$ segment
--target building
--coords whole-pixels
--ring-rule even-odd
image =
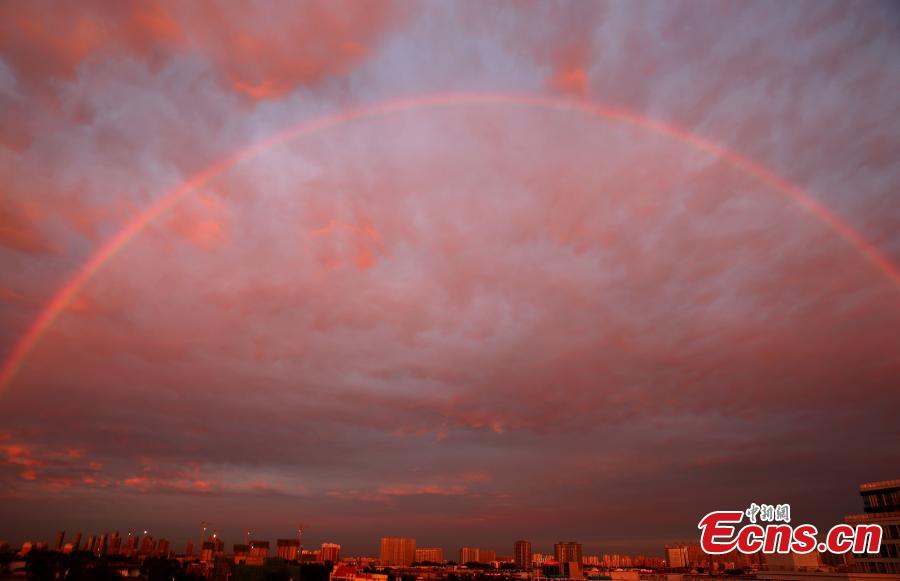
[[[519,540],[514,543],[514,560],[517,566],[521,569],[527,569],[531,568],[532,556],[532,546],[529,541]]]
[[[859,492],[863,499],[864,513],[845,517],[845,523],[851,525],[876,524],[882,527],[882,541],[880,553],[874,554],[865,554],[852,555],[852,570],[861,573],[878,573],[900,575],[900,479],[861,484]]]
[[[462,547],[460,550],[459,564],[463,564],[473,562],[480,562],[480,551],[478,548],[470,547]]]
[[[148,534],[149,535],[145,535],[141,542],[140,549],[140,554],[145,556],[150,555],[154,552],[154,548],[155,546],[153,536]]]
[[[688,549],[686,545],[675,545],[673,546],[665,546],[665,552],[666,560],[669,568],[684,568],[689,566]]]
[[[121,538],[119,532],[115,531],[110,535],[108,547],[108,554],[115,555],[119,554],[121,547]]]
[[[208,540],[204,542],[201,548],[200,555],[200,560],[206,562],[212,562],[218,557],[223,556],[224,552],[224,542],[215,535]]]
[[[580,565],[582,562],[582,544],[572,541],[566,541],[564,542],[559,542],[554,545],[555,560],[561,563],[575,562]]]
[[[156,550],[157,554],[163,557],[168,557],[170,550],[170,542],[165,538],[160,538],[157,544]]]
[[[817,571],[821,566],[821,562],[819,553],[814,551],[806,554],[802,554],[791,552],[784,554],[765,554],[766,571]]]
[[[357,567],[349,565],[336,566],[330,577],[330,581],[388,581],[388,575],[384,574],[363,572],[357,570]]]
[[[57,533],[53,548],[56,551],[61,551],[64,545],[65,533],[66,531],[62,530]]]
[[[438,547],[433,548],[417,548],[415,551],[415,562],[420,563],[428,562],[429,563],[444,563],[443,553],[443,549]]]
[[[321,544],[321,547],[319,559],[323,562],[338,563],[340,560],[340,555],[341,545],[336,543],[326,542]]]
[[[295,561],[299,559],[300,553],[300,543],[299,539],[277,539],[276,543],[277,557],[289,561]]]
[[[472,547],[462,547],[460,550],[460,558],[459,563],[462,564],[476,562],[474,563],[488,564],[497,560],[496,551],[488,549],[484,549]]]
[[[100,557],[105,555],[107,548],[107,533],[103,533],[97,537],[95,542],[93,551],[96,556]]]
[[[269,541],[257,540],[249,540],[250,556],[251,558],[266,559],[269,555]]]
[[[390,537],[382,537],[380,545],[380,564],[390,566],[409,566],[414,561],[415,555],[416,542],[414,538]]]
[[[133,532],[129,532],[127,537],[125,543],[122,553],[128,557],[136,552],[137,544],[137,538]]]

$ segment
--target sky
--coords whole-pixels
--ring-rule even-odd
[[[703,514],[761,503],[791,503],[793,520],[827,527],[860,510],[859,483],[900,477],[900,91],[900,11],[890,2],[302,2],[149,2],[0,2],[0,356],[6,375],[0,393],[0,540],[50,539],[56,531],[149,530],[182,546],[206,520],[231,544],[249,527],[262,538],[292,537],[301,522],[308,542],[339,541],[346,553],[374,555],[380,536],[414,536],[420,546],[480,546],[510,555],[516,538],[531,539],[539,552],[561,539],[579,539],[587,552],[661,553],[664,543],[694,539]]]

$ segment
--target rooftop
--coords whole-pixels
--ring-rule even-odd
[[[860,492],[865,492],[875,490],[891,488],[896,488],[900,487],[900,479],[893,479],[891,480],[879,481],[861,484],[859,488]]]

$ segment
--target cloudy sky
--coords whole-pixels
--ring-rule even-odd
[[[892,3],[331,2],[294,4],[233,2],[9,2],[0,3],[0,346],[6,376],[0,392],[0,536],[14,542],[69,531],[148,529],[181,545],[207,519],[232,543],[248,527],[273,540],[307,523],[307,542],[337,541],[351,553],[374,554],[379,535],[414,535],[421,545],[481,545],[507,555],[515,538],[530,538],[539,552],[563,537],[583,541],[586,552],[660,552],[663,542],[695,538],[698,518],[711,510],[741,508],[752,502],[793,503],[795,519],[827,526],[862,508],[855,487],[900,473],[900,163],[900,13]],[[226,164],[250,146],[299,127],[294,134]],[[133,232],[106,260],[96,258],[131,225]],[[81,272],[77,293],[53,302]],[[174,201],[165,211],[146,214],[160,200]]]

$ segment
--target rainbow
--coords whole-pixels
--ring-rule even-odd
[[[210,166],[159,198],[101,246],[53,296],[17,343],[0,368],[0,394],[8,386],[42,337],[88,281],[148,225],[177,204],[180,200],[236,165],[281,144],[359,120],[417,109],[464,106],[514,105],[568,112],[636,127],[667,137],[715,157],[780,193],[824,224],[851,245],[867,260],[900,289],[900,270],[871,243],[849,225],[803,190],[760,164],[729,149],[677,126],[639,115],[633,112],[592,102],[558,97],[513,93],[455,93],[430,95],[398,99],[349,109],[333,114],[305,121],[240,150]]]

